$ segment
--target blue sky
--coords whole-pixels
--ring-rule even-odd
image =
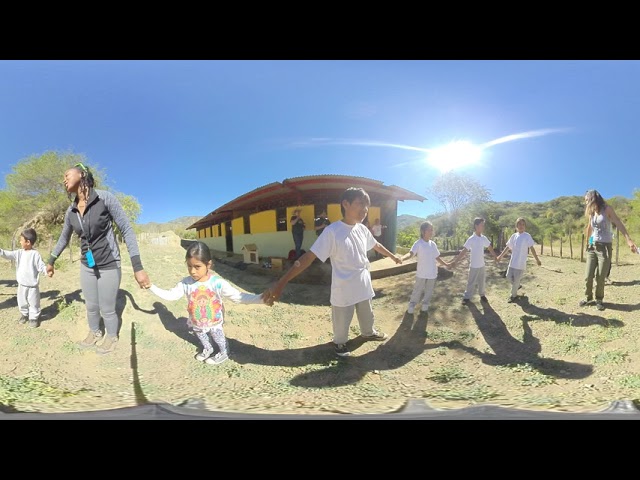
[[[443,209],[426,191],[441,171],[433,162],[434,150],[458,141],[484,146],[477,161],[457,168],[487,187],[496,201],[543,201],[564,195],[582,195],[586,189],[597,188],[606,198],[616,195],[631,197],[638,184],[637,136],[640,129],[640,61],[442,60],[387,61],[365,60],[286,60],[200,61],[88,60],[36,61],[0,60],[0,186],[4,189],[4,177],[19,160],[51,150],[84,154],[89,162],[106,170],[111,187],[137,198],[142,207],[139,223],[169,221],[182,216],[201,216],[251,189],[290,177],[318,174],[361,175],[399,186],[427,197],[427,202],[399,202],[398,212],[422,217]],[[515,139],[491,144],[495,139]]]

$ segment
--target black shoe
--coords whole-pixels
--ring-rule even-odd
[[[41,325],[40,324],[39,320],[29,320],[28,325],[32,328],[37,328]]]
[[[471,300],[463,298],[461,303],[463,304],[461,305],[467,305],[471,302],[469,301]]]
[[[596,309],[600,311],[606,310],[605,309],[605,308],[602,301],[596,301]]]
[[[27,323],[28,319],[28,316],[22,315],[18,321],[19,324],[23,324]]]
[[[591,298],[586,298],[588,299],[584,299],[579,302],[579,306],[584,307],[582,306],[586,306],[592,303],[593,301],[593,299]]]
[[[480,298],[481,302],[489,303],[488,302],[488,300],[486,296],[482,295]]]
[[[517,301],[517,297],[510,296],[508,300],[507,299],[507,303],[515,303]]]
[[[345,357],[352,355],[348,349],[346,344],[334,344],[335,352],[338,356]]]

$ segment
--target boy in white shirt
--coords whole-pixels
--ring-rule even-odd
[[[15,261],[16,263],[16,278],[18,285],[17,299],[18,303],[18,307],[21,314],[19,321],[20,324],[28,323],[30,327],[35,328],[39,327],[39,318],[41,313],[39,283],[39,274],[47,275],[47,271],[46,266],[39,252],[32,247],[38,238],[35,230],[31,228],[27,228],[21,233],[19,242],[22,248],[14,251],[4,250],[0,249],[0,257]]]
[[[483,234],[485,223],[485,219],[478,217],[474,219],[474,233],[466,241],[461,251],[450,264],[454,265],[469,252],[471,253],[469,272],[467,286],[463,295],[462,304],[465,305],[469,303],[471,297],[474,293],[476,286],[482,302],[487,302],[485,286],[486,273],[485,268],[484,249],[488,248],[490,252],[494,257],[496,264],[498,264],[498,259],[497,255],[493,249],[490,240]]]
[[[448,269],[451,265],[440,258],[440,253],[435,242],[431,240],[433,233],[433,226],[431,222],[425,221],[420,225],[420,232],[421,238],[414,243],[410,251],[401,258],[403,261],[417,255],[416,279],[412,294],[410,298],[407,313],[413,314],[416,306],[420,301],[421,297],[423,297],[422,301],[421,312],[427,312],[435,284],[438,272],[437,263]]]
[[[279,299],[287,283],[305,270],[317,257],[322,263],[330,258],[332,270],[331,292],[330,297],[333,331],[333,340],[336,354],[343,357],[351,354],[347,346],[350,325],[355,311],[360,327],[360,336],[366,341],[383,341],[387,339],[387,335],[375,329],[371,300],[375,294],[372,285],[367,252],[372,249],[381,254],[394,260],[397,264],[402,263],[400,257],[392,253],[376,240],[369,229],[362,223],[367,215],[371,197],[361,188],[350,187],[341,196],[341,208],[343,219],[328,225],[310,248],[279,280],[275,285],[262,294],[263,301],[270,305]]]
[[[530,249],[539,267],[541,263],[534,248],[534,241],[530,234],[525,231],[526,227],[526,222],[524,218],[517,218],[516,225],[517,232],[510,237],[503,251],[498,257],[499,262],[509,249],[512,253],[506,275],[512,285],[511,295],[507,303],[513,303],[517,298],[517,292],[520,286],[522,276],[525,270],[527,261],[528,252]]]

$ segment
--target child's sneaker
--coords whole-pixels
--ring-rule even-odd
[[[365,336],[361,335],[361,337],[367,341],[383,341],[387,339],[387,335],[385,333],[374,330],[373,334],[369,336]]]
[[[229,358],[227,353],[224,353],[220,352],[211,357],[209,357],[204,360],[205,363],[210,364],[220,364],[227,360]]]
[[[338,356],[345,357],[349,356],[351,355],[348,349],[346,344],[334,344],[335,352]]]
[[[37,328],[41,325],[40,324],[39,320],[35,319],[36,320],[29,320],[28,323],[29,327],[32,328]]]
[[[512,303],[516,302],[517,298],[518,297],[510,296],[508,300],[507,299],[507,303]]]
[[[27,323],[28,319],[28,316],[22,315],[18,321],[19,324],[23,324]]]
[[[411,304],[410,303],[407,309],[407,313],[412,314],[414,313],[415,309],[415,305]]]
[[[464,305],[468,305],[470,303],[470,299],[463,298],[461,302],[463,306]]]
[[[209,349],[205,349],[200,353],[198,353],[195,357],[196,360],[200,361],[204,361],[209,358],[212,354],[213,352],[213,348],[207,348]]]
[[[484,295],[480,296],[480,298],[481,302],[488,303],[488,300],[486,296]]]

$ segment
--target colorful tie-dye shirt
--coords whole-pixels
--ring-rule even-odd
[[[228,299],[236,303],[257,303],[262,304],[261,294],[253,294],[241,292],[219,276],[212,275],[205,281],[197,282],[189,276],[179,282],[170,290],[163,290],[152,284],[150,290],[156,295],[166,300],[177,300],[185,296],[188,303],[187,307],[188,315],[187,324],[192,328],[205,332],[216,326],[222,325],[224,318],[224,308],[223,299]]]

